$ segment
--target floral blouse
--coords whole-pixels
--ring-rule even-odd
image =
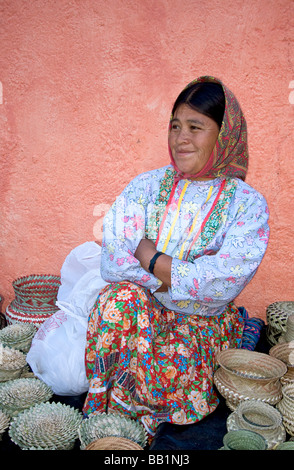
[[[267,246],[269,233],[267,204],[263,196],[243,181],[239,179],[222,177],[206,181],[181,180],[173,186],[174,171],[171,165],[141,174],[130,183],[116,200],[104,219],[101,265],[101,275],[106,282],[130,281],[148,288],[166,308],[184,314],[209,316],[221,314],[228,303],[236,297],[253,277],[264,255]],[[157,250],[172,256],[171,287],[165,293],[156,293],[162,282],[153,275],[143,269],[134,254],[139,243],[144,236],[156,242]]]

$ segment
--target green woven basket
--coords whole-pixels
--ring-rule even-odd
[[[259,434],[252,431],[246,430],[238,430],[234,431],[230,431],[225,435],[223,439],[224,449],[229,450],[267,450],[267,445],[266,441],[263,436]]]

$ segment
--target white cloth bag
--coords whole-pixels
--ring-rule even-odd
[[[96,242],[87,242],[72,250],[65,260],[61,270],[61,285],[58,292],[56,305],[60,309],[43,323],[33,338],[32,345],[27,355],[27,361],[35,375],[49,385],[56,395],[74,396],[82,394],[88,390],[88,383],[85,370],[85,352],[88,317],[100,291],[108,284],[101,278],[100,270],[101,248]]]

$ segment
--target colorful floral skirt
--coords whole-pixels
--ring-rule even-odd
[[[117,411],[142,421],[150,436],[154,435],[157,427],[162,422],[170,422],[176,424],[185,424],[197,422],[217,408],[218,401],[213,385],[213,375],[215,368],[215,355],[221,349],[241,346],[244,319],[237,308],[232,303],[220,317],[211,317],[190,316],[173,312],[165,308],[148,290],[130,282],[121,282],[116,284],[109,285],[102,290],[93,308],[89,318],[85,358],[89,389],[83,409],[84,415],[110,411]]]

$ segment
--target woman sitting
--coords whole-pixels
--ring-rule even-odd
[[[233,301],[253,277],[264,255],[268,239],[268,210],[264,197],[244,182],[248,164],[247,137],[246,123],[236,98],[220,81],[212,77],[200,77],[185,88],[175,102],[170,120],[168,141],[171,163],[166,167],[144,173],[135,178],[119,196],[104,220],[104,236],[102,246],[101,273],[104,280],[110,283],[99,295],[89,318],[85,359],[89,390],[84,406],[84,414],[104,412],[109,410],[122,412],[141,421],[151,437],[161,422],[184,424],[197,422],[214,410],[219,403],[213,387],[216,354],[220,349],[241,347],[244,319]]]

